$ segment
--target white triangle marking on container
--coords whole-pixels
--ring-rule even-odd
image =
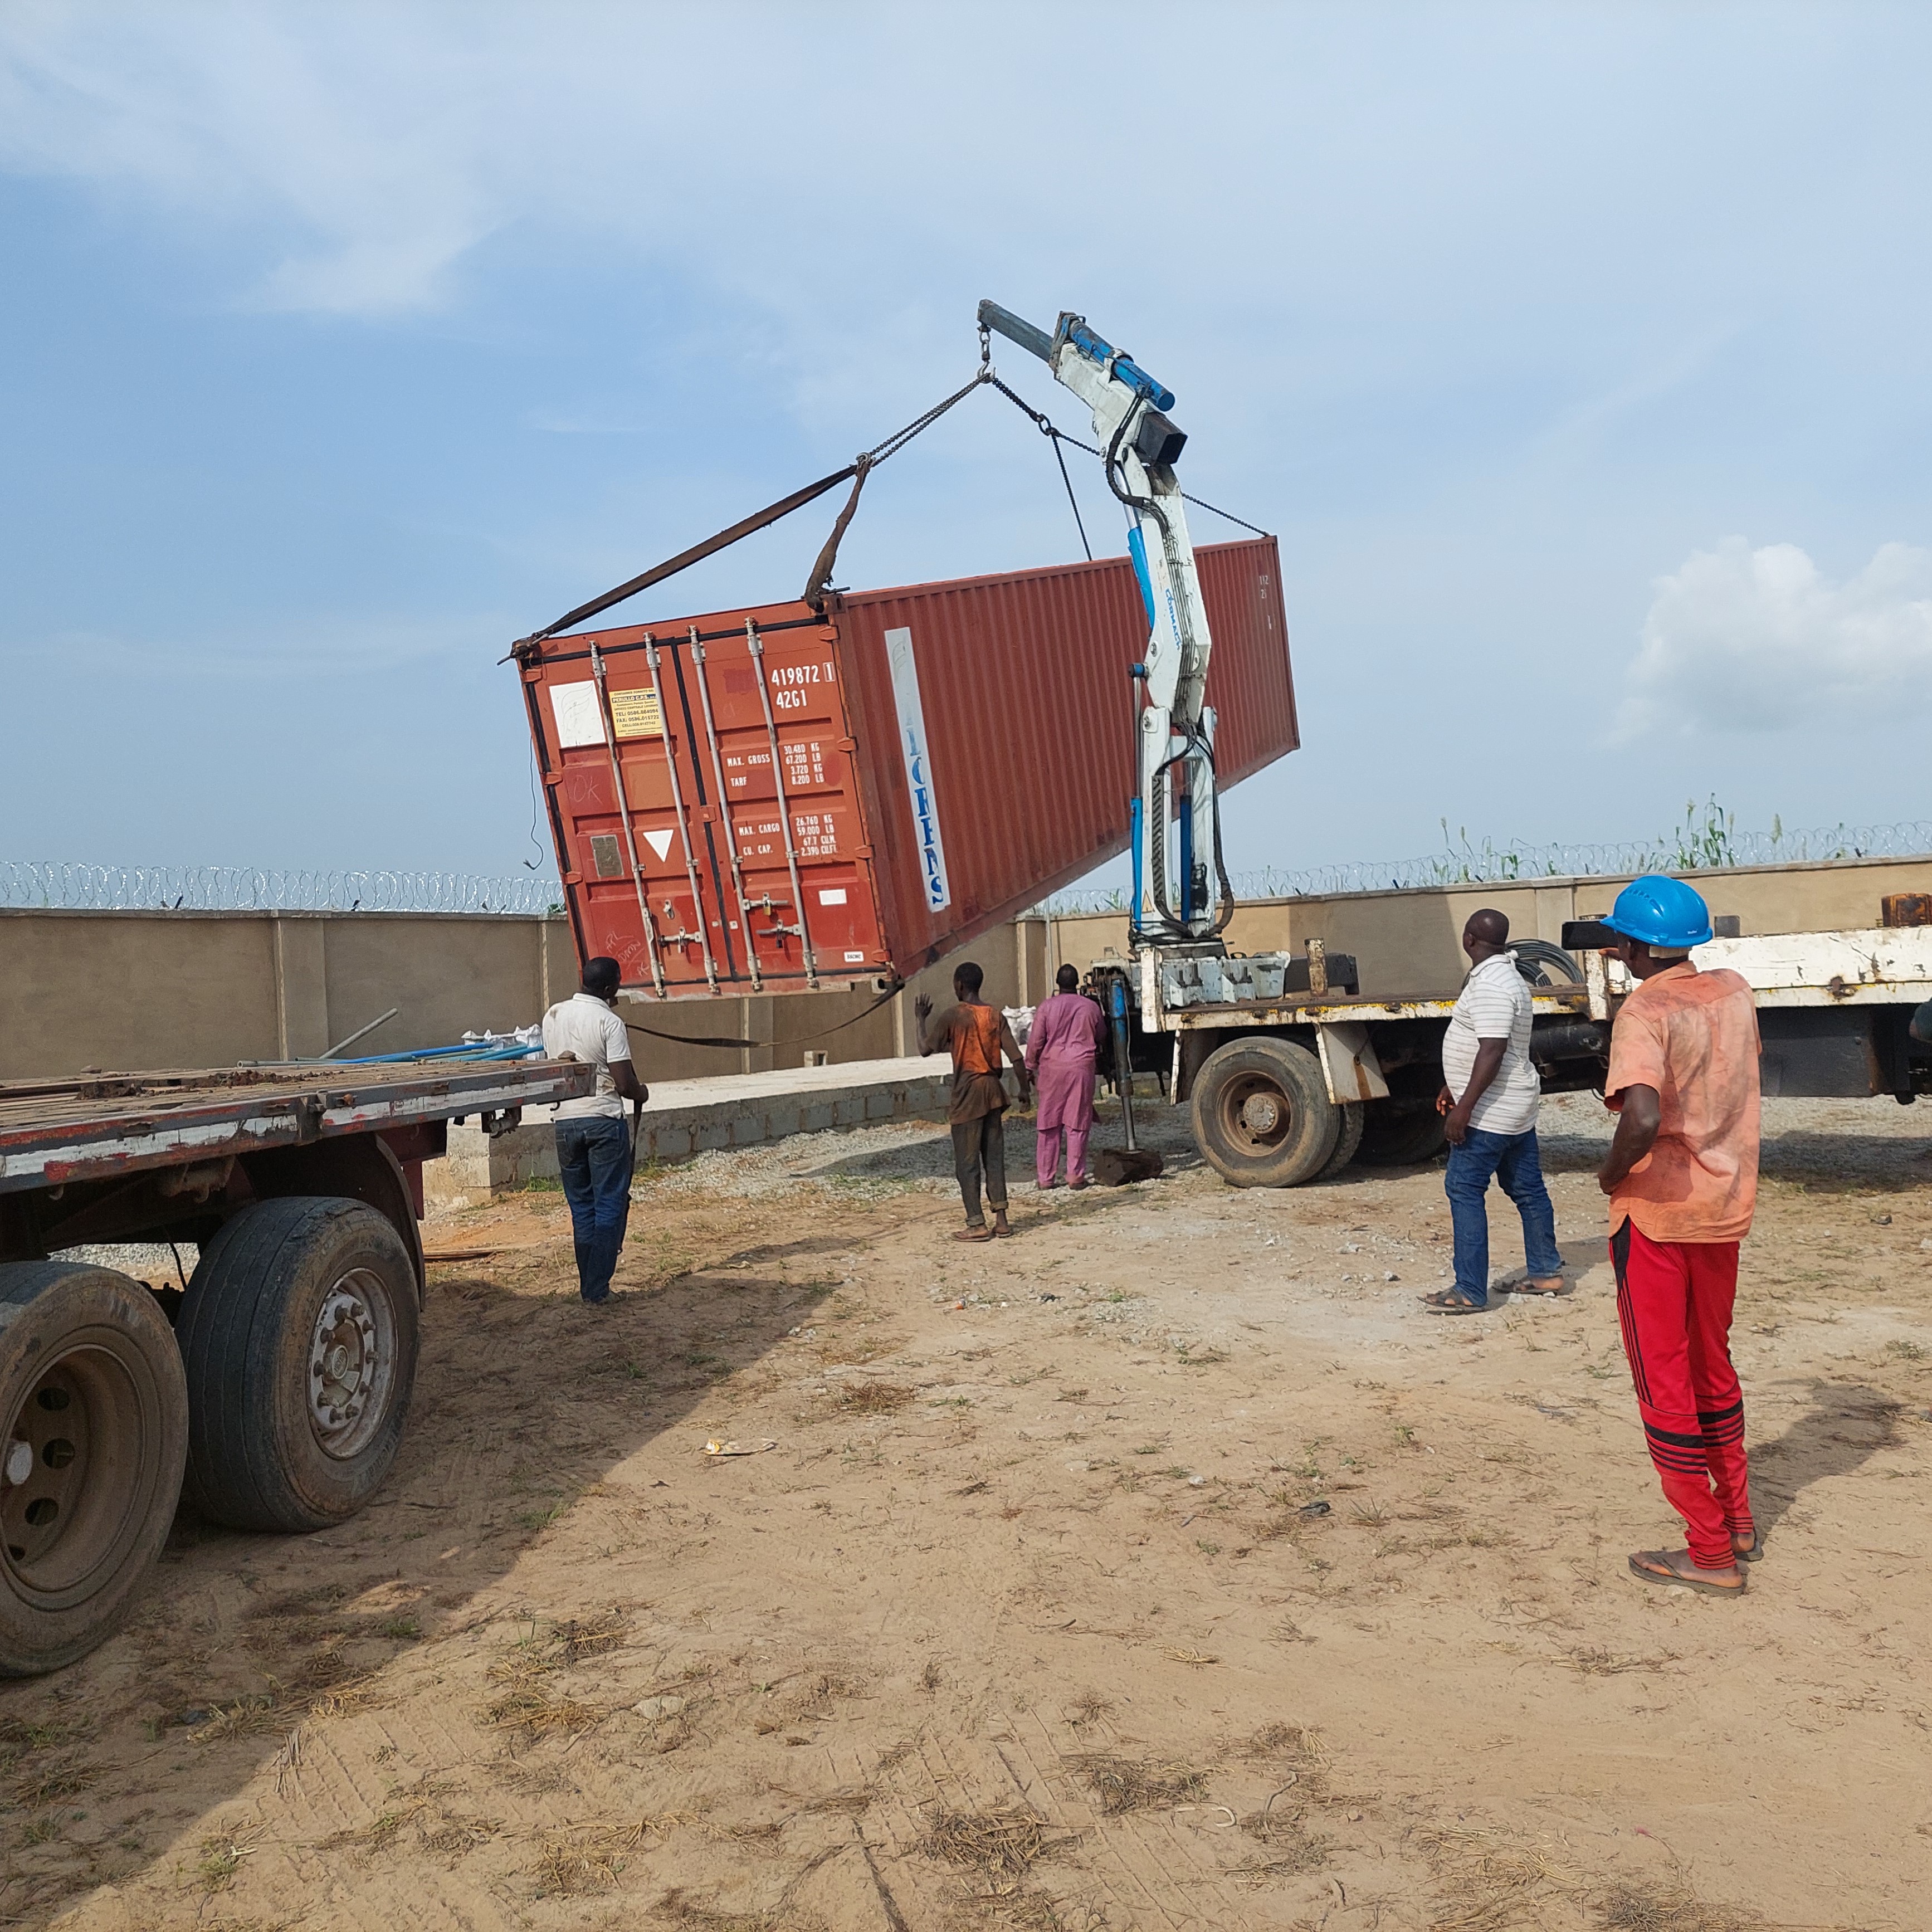
[[[646,830],[643,835],[646,842],[661,861],[667,856],[673,835],[672,831],[668,829],[661,830]]]

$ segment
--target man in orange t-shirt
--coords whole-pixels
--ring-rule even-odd
[[[1749,1506],[1742,1391],[1728,1348],[1742,1240],[1750,1227],[1756,1187],[1760,1134],[1759,1039],[1754,999],[1747,982],[1729,970],[1700,970],[1689,961],[1690,948],[1712,937],[1707,907],[1695,890],[1674,879],[1649,876],[1626,886],[1606,923],[1620,935],[1616,951],[1639,984],[1623,1003],[1614,1024],[1604,1098],[1620,1119],[1598,1182],[1608,1196],[1620,1324],[1648,1447],[1666,1497],[1688,1524],[1688,1548],[1633,1553],[1629,1568],[1642,1580],[1726,1595],[1740,1592],[1760,1546]]]
[[[914,1003],[922,1055],[935,1054],[944,1046],[952,1052],[953,1082],[948,1108],[958,1179],[966,1213],[966,1226],[953,1238],[972,1242],[1010,1236],[1005,1174],[1003,1120],[1008,1100],[1001,1073],[1002,1053],[1018,1072],[1020,1104],[1028,1104],[1030,1078],[1023,1055],[1002,1012],[980,998],[984,974],[977,963],[967,961],[956,968],[952,979],[956,1003],[933,1018],[932,1000],[922,993]],[[981,1207],[982,1180],[994,1220],[988,1230]]]

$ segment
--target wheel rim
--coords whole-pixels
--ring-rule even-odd
[[[373,1270],[358,1268],[345,1273],[322,1298],[316,1317],[309,1354],[307,1390],[311,1428],[323,1452],[338,1461],[351,1459],[364,1450],[380,1430],[388,1411],[395,1373],[397,1325],[389,1289]]]
[[[1258,1155],[1276,1150],[1288,1139],[1294,1127],[1294,1111],[1291,1098],[1280,1083],[1266,1073],[1245,1072],[1229,1081],[1222,1091],[1220,1108],[1224,1130],[1229,1140],[1242,1151]]]
[[[142,1390],[125,1363],[107,1346],[80,1340],[49,1363],[8,1423],[0,1491],[0,1556],[17,1594],[51,1609],[86,1593],[95,1572],[116,1559],[132,1517],[140,1510],[149,1460]]]

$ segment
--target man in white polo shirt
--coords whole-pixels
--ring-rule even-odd
[[[1528,987],[1516,969],[1516,954],[1508,948],[1508,920],[1498,910],[1484,908],[1473,914],[1465,926],[1462,944],[1473,965],[1453,1012],[1442,1048],[1445,1083],[1437,1100],[1450,1148],[1445,1182],[1454,1230],[1455,1286],[1423,1298],[1433,1312],[1462,1316],[1490,1307],[1487,1188],[1493,1177],[1517,1208],[1523,1228],[1528,1275],[1519,1292],[1558,1294],[1564,1291],[1552,1203],[1541,1174],[1535,1126],[1540,1102],[1540,1079],[1528,1054],[1534,1014]]]
[[[596,1066],[597,1073],[592,1094],[558,1104],[553,1118],[563,1190],[572,1214],[580,1294],[586,1304],[601,1305],[612,1298],[610,1281],[624,1240],[634,1164],[633,1143],[623,1115],[626,1100],[641,1108],[649,1094],[634,1072],[626,1028],[612,1006],[622,970],[615,958],[599,956],[585,963],[580,992],[547,1011],[542,1025],[544,1052],[551,1058],[572,1058]]]

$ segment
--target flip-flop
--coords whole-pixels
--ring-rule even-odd
[[[1531,1294],[1550,1297],[1560,1297],[1572,1292],[1573,1284],[1561,1277],[1552,1277],[1552,1285],[1547,1285],[1532,1278],[1526,1278],[1512,1284],[1510,1292],[1517,1294]]]
[[[1014,1232],[1010,1226],[996,1226],[992,1231],[994,1238],[1011,1238]]]
[[[1751,1546],[1748,1550],[1737,1548],[1734,1536],[1732,1544],[1734,1557],[1737,1561],[1746,1563],[1754,1563],[1760,1560],[1764,1552],[1765,1533],[1762,1530],[1754,1527]]]
[[[1492,1312],[1490,1303],[1478,1304],[1462,1297],[1456,1290],[1442,1290],[1420,1298],[1423,1305],[1429,1312],[1444,1316],[1462,1316]]]
[[[983,1242],[993,1238],[992,1231],[982,1227],[976,1229],[969,1228],[956,1232],[952,1238],[957,1241],[974,1243]]]
[[[1640,1580],[1661,1586],[1684,1587],[1706,1594],[1729,1598],[1742,1594],[1747,1584],[1741,1572],[1738,1582],[1733,1586],[1720,1584],[1682,1573],[1669,1562],[1665,1552],[1655,1550],[1634,1552],[1627,1559],[1630,1571]]]

